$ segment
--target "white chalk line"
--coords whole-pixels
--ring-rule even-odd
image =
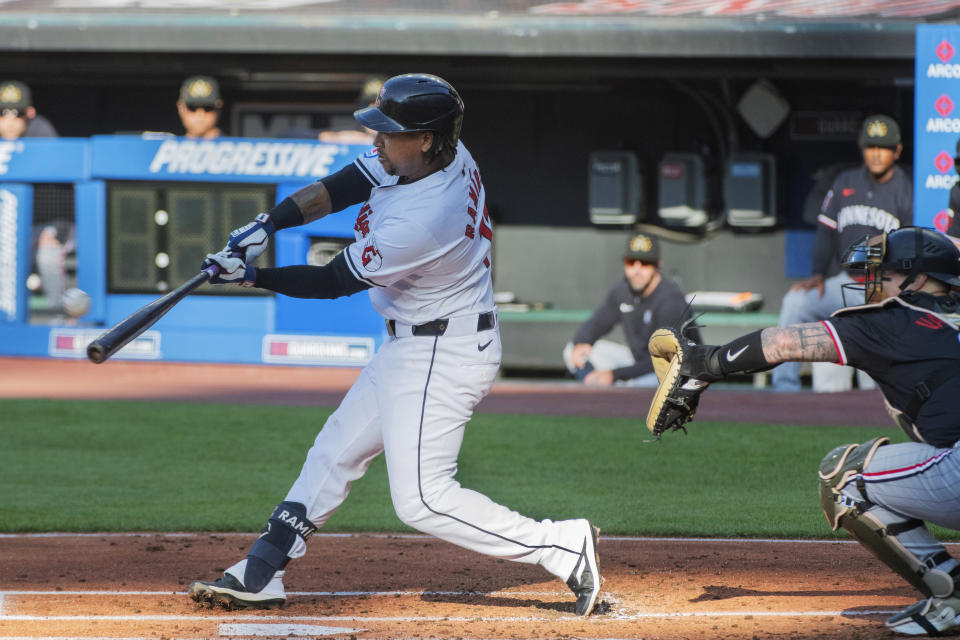
[[[491,592],[487,591],[420,591],[414,590],[400,591],[286,591],[288,596],[308,597],[312,596],[323,597],[385,597],[408,596],[516,596],[531,597],[570,596],[570,591],[508,591],[504,590]],[[4,596],[186,596],[189,592],[181,591],[123,591],[101,590],[0,590],[0,603]]]
[[[613,616],[596,615],[585,618],[571,614],[558,617],[536,616],[315,616],[280,616],[258,615],[233,616],[165,615],[108,615],[96,616],[66,615],[58,616],[8,615],[0,616],[0,621],[41,622],[49,621],[64,622],[88,621],[125,622],[171,622],[194,621],[216,622],[241,621],[318,622],[388,623],[433,622],[541,622],[565,620],[602,624],[611,622],[632,621],[648,619],[727,617],[731,618],[754,617],[775,618],[796,617],[892,615],[900,610],[875,610],[853,611],[831,610],[827,611],[788,611],[782,612],[760,611],[647,612],[633,613]]]
[[[255,537],[258,533],[220,532],[111,532],[93,533],[41,532],[39,533],[0,533],[0,539],[35,538],[100,538],[123,537],[148,538],[192,538]],[[750,537],[734,538],[627,536],[600,535],[601,541],[648,542],[751,543],[776,544],[780,543],[799,544],[857,544],[854,539],[803,539],[781,538],[754,538]],[[319,532],[312,535],[312,539],[333,538],[372,538],[395,539],[436,540],[434,536],[422,534],[387,533],[325,533]],[[941,543],[947,545],[960,545],[959,541]]]
[[[351,627],[334,627],[319,625],[283,624],[224,623],[219,625],[219,635],[228,637],[233,636],[282,636],[288,638],[292,636],[298,637],[307,636],[311,637],[349,634],[366,631]]]

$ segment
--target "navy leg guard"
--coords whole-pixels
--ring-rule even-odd
[[[255,542],[247,556],[247,563],[243,580],[246,590],[256,593],[264,588],[277,571],[284,569],[290,559],[288,555],[298,536],[305,540],[316,531],[316,527],[306,518],[306,509],[303,504],[292,502],[282,502],[276,508],[260,536]]]

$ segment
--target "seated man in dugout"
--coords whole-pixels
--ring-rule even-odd
[[[659,326],[681,326],[691,315],[684,295],[679,286],[662,274],[659,241],[653,235],[637,234],[630,238],[623,254],[624,274],[608,291],[602,303],[579,329],[563,351],[563,359],[569,371],[588,386],[610,386],[616,384],[640,387],[655,387],[659,384],[647,350],[648,339]],[[618,323],[622,326],[627,346],[604,339]],[[699,344],[701,336],[696,328],[688,327],[685,336]]]

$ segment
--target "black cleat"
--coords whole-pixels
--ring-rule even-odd
[[[274,579],[264,589],[257,593],[252,593],[245,590],[243,584],[228,572],[222,577],[213,582],[208,582],[196,580],[191,583],[188,590],[190,598],[200,604],[204,604],[210,608],[219,606],[229,610],[246,608],[267,609],[282,607],[286,600],[281,581]],[[279,584],[279,590],[275,589]]]
[[[599,573],[597,546],[599,530],[584,519],[584,522],[589,530],[585,536],[580,557],[570,576],[567,580],[567,584],[577,597],[575,609],[578,616],[587,616],[593,611],[597,601],[603,581]]]

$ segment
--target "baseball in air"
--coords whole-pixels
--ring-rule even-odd
[[[88,312],[90,308],[91,302],[90,296],[82,290],[77,288],[70,288],[65,291],[63,295],[63,306],[64,310],[70,317],[77,318],[82,316]]]

